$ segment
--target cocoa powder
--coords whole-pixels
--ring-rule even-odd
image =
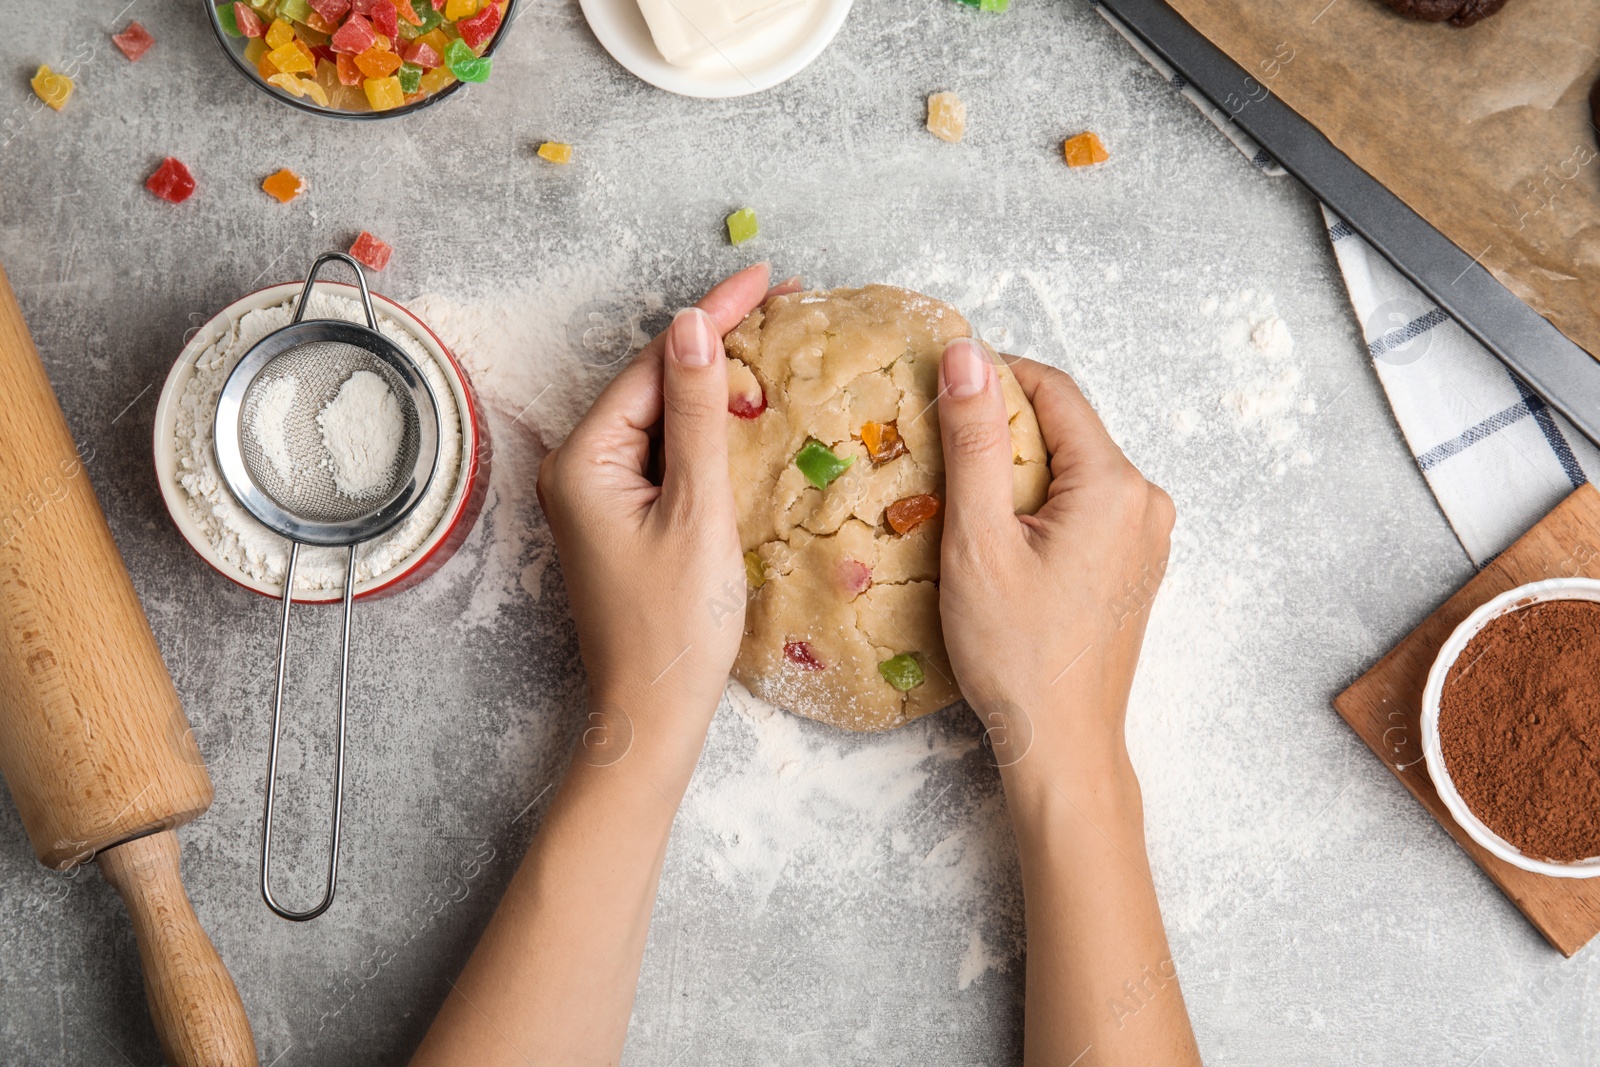
[[[1441,696],[1439,731],[1444,760],[1458,793],[1483,824],[1527,855],[1560,863],[1600,856],[1600,602],[1547,601],[1504,614],[1490,622],[1466,645],[1447,677]]]

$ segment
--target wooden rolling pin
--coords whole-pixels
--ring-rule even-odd
[[[214,797],[211,782],[148,624],[9,284],[0,269],[0,766],[40,862],[59,871],[93,858],[123,899],[136,930],[149,1004],[164,1053],[171,1067],[233,1067],[258,1063],[249,1025],[234,983],[193,911],[182,884],[176,828],[205,811]]]

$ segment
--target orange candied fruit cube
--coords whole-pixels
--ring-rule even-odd
[[[966,105],[952,92],[945,91],[932,94],[928,98],[927,129],[937,137],[951,143],[959,143],[964,135],[966,116]]]
[[[395,73],[402,64],[401,56],[391,51],[381,50],[375,46],[356,56],[354,60],[356,67],[369,79],[383,79]]]
[[[281,203],[288,203],[300,195],[305,189],[304,179],[290,169],[283,168],[271,175],[262,182],[262,189]]]
[[[1098,136],[1094,132],[1087,131],[1067,139],[1063,144],[1063,152],[1066,163],[1071,167],[1082,167],[1103,163],[1109,159],[1109,154]]]
[[[937,497],[926,493],[901,499],[885,508],[885,518],[896,534],[905,534],[938,513],[940,505]]]
[[[860,435],[862,442],[874,464],[886,462],[906,453],[907,447],[897,428],[896,422],[880,423],[868,421],[863,424]]]

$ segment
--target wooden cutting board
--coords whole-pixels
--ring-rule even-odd
[[[1557,879],[1527,872],[1498,859],[1476,844],[1448,813],[1429,776],[1420,745],[1421,700],[1427,677],[1439,649],[1460,622],[1479,606],[1512,587],[1549,578],[1578,576],[1600,579],[1600,491],[1587,484],[1578,489],[1472,579],[1333,702],[1340,715],[1554,947],[1570,958],[1600,931],[1600,879]]]

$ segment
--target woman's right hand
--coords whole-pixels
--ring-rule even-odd
[[[1070,376],[1022,357],[1003,357],[1032,403],[1049,453],[1052,477],[1046,502],[1034,516],[1015,516],[1012,499],[1012,446],[993,352],[979,342],[963,339],[948,345],[941,364],[939,410],[947,479],[940,585],[941,617],[946,644],[961,692],[984,722],[1000,766],[1076,767],[1089,758],[1097,768],[1126,763],[1122,721],[1151,603],[1166,567],[1174,509],[1168,494],[1147,481],[1124,456]]]

